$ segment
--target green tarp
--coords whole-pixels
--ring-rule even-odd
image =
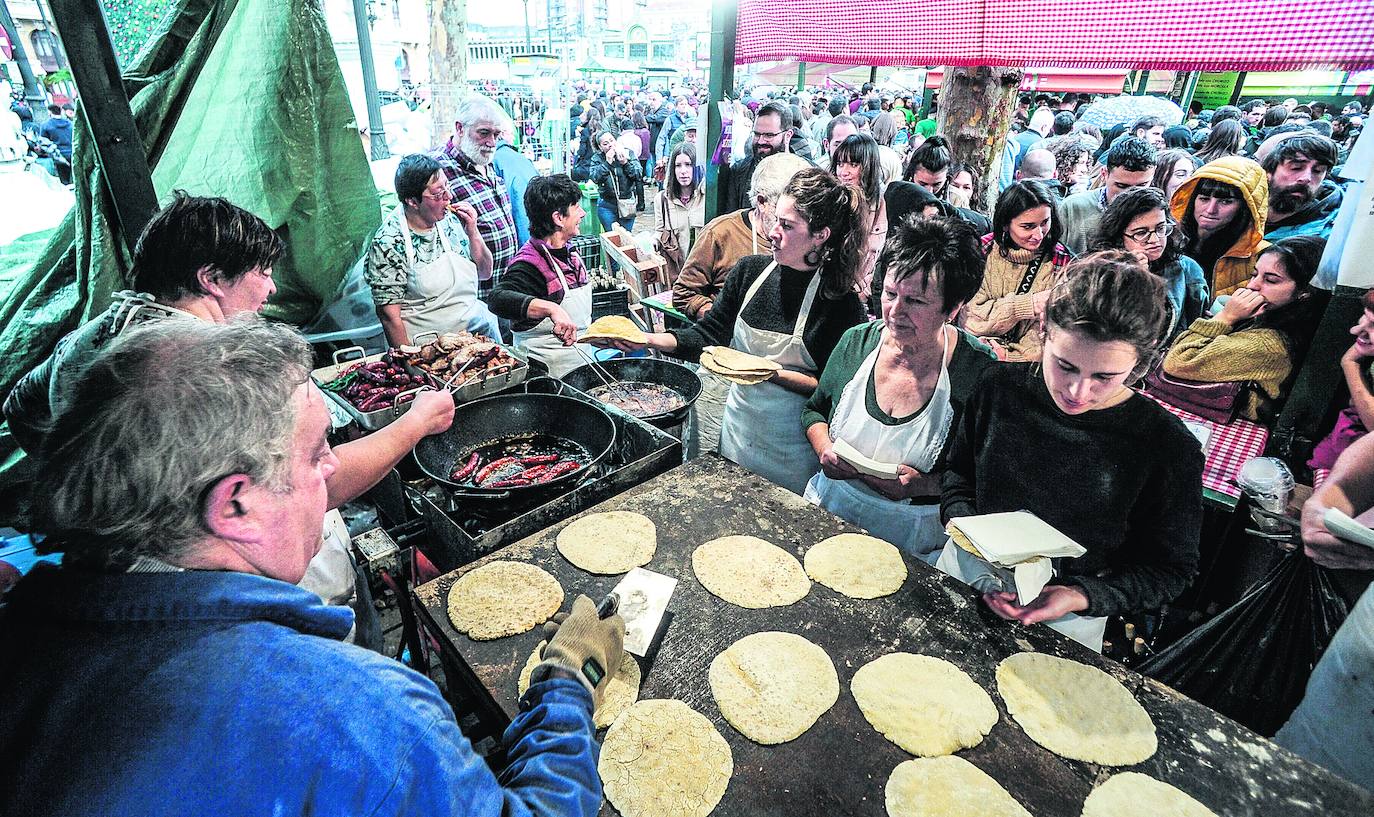
[[[278,291],[265,311],[271,319],[307,323],[334,294],[345,273],[361,255],[382,214],[329,34],[317,0],[180,0],[123,75],[136,123],[144,141],[159,198],[166,199],[174,189],[224,197],[262,217],[287,240],[288,253],[275,269]],[[0,303],[0,394],[7,394],[19,377],[48,356],[59,337],[106,308],[111,293],[125,287],[130,258],[114,221],[114,211],[84,116],[77,116],[73,165],[77,203],[26,276],[12,285]],[[18,461],[7,433],[0,440],[0,468],[8,471]]]

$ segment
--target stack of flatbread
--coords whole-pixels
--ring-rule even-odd
[[[600,317],[591,323],[580,339],[584,341],[601,340],[623,340],[638,344],[647,344],[647,336],[633,321],[626,317],[617,315]]]
[[[703,349],[700,360],[705,368],[733,382],[748,385],[756,384],[770,379],[774,374],[782,369],[781,365],[773,361],[737,350],[731,347],[708,346]]]

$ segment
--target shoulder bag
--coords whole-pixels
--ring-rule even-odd
[[[611,165],[609,175],[613,192],[616,197],[617,214],[620,219],[632,218],[636,215],[638,208],[637,198],[632,195],[626,199],[620,189],[615,165]]]
[[[1189,380],[1165,374],[1162,363],[1156,365],[1145,377],[1143,391],[1171,405],[1217,423],[1228,424],[1235,420],[1241,405],[1241,396],[1249,391],[1253,386],[1251,382],[1236,381],[1209,383]]]

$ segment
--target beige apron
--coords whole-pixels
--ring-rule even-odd
[[[478,273],[474,264],[451,247],[442,221],[435,226],[441,250],[436,259],[423,263],[417,262],[408,224],[403,214],[398,212],[396,217],[402,234],[406,259],[410,272],[405,299],[401,304],[401,318],[411,339],[425,332],[443,333],[464,330],[499,340],[500,334],[496,318],[478,298]]]
[[[752,385],[733,384],[727,399],[721,428],[720,453],[749,470],[799,495],[803,493],[807,481],[819,468],[819,462],[801,427],[801,412],[807,398],[770,381]],[[749,327],[742,313],[778,264],[774,261],[757,277],[744,296],[730,346],[735,349],[774,361],[789,370],[816,376],[817,365],[805,347],[802,335],[820,284],[820,274],[815,273],[803,299],[793,331],[790,335]]]
[[[529,330],[514,332],[513,339],[516,348],[543,362],[548,368],[552,377],[561,378],[569,372],[587,363],[584,353],[588,356],[595,355],[596,348],[588,344],[574,344],[582,350],[566,345],[554,334],[552,318],[545,318]],[[561,305],[577,328],[579,335],[585,332],[591,321],[593,294],[593,287],[590,281],[580,287],[573,288],[575,281],[565,274],[559,265],[550,257],[547,261],[563,283],[564,295]]]

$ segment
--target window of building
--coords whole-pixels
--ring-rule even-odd
[[[622,43],[605,43],[603,53],[605,57],[621,58],[625,58],[625,45]]]
[[[674,54],[674,47],[672,43],[664,44],[653,44],[653,57],[656,59],[668,60],[673,58]]]
[[[632,59],[643,59],[648,57],[648,45],[645,43],[629,43],[628,57]]]
[[[30,38],[33,51],[43,70],[48,73],[57,71],[60,66],[58,45],[55,37],[49,30],[37,29],[31,32]]]

